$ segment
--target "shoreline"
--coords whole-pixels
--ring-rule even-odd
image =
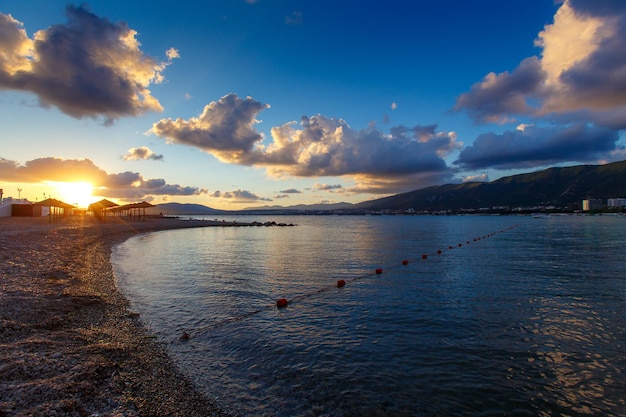
[[[148,218],[144,221],[125,221],[119,218],[107,218],[107,223],[101,223],[91,217],[78,216],[51,223],[45,218],[0,218],[0,417],[11,416],[228,416],[216,404],[197,391],[171,360],[162,346],[150,336],[135,314],[130,311],[128,301],[117,289],[110,259],[112,247],[137,234],[162,230],[202,227],[238,226],[245,225],[203,220],[183,220],[175,218]]]

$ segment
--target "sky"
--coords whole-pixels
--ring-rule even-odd
[[[355,203],[431,186],[470,181],[486,181],[554,166],[602,164],[626,159],[626,2],[619,0],[531,0],[369,1],[285,0],[159,1],[93,0],[85,3],[51,0],[0,0],[0,187],[6,196],[40,201],[50,197],[83,207],[103,198],[122,204],[140,201],[194,203],[228,211],[263,206],[349,202]]]

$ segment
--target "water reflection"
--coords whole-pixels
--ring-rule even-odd
[[[165,244],[157,233],[140,245],[124,247],[128,256],[145,259],[148,266],[124,272],[135,278],[125,282],[143,316],[155,319],[150,323],[166,342],[179,334],[180,324],[195,330],[189,343],[168,343],[184,369],[194,370],[192,379],[221,404],[243,415],[268,416],[329,415],[390,416],[415,415],[619,415],[623,410],[626,327],[623,311],[626,306],[620,247],[601,239],[624,241],[626,221],[620,232],[617,224],[595,223],[596,233],[586,224],[590,219],[518,220],[520,227],[492,238],[464,245],[422,262],[420,255],[509,226],[513,220],[504,218],[379,217],[371,218],[295,218],[296,228],[221,229],[170,233]],[[304,296],[284,310],[274,308],[275,298]],[[167,269],[150,256],[155,247],[166,251]],[[363,277],[341,289],[334,287],[337,278]],[[589,244],[602,245],[602,253],[589,252]],[[371,271],[380,265],[386,269],[380,276]],[[405,258],[413,259],[406,267],[398,263]]]

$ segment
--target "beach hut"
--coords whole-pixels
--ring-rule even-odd
[[[75,206],[52,198],[47,199],[33,204],[34,207],[40,206],[41,207],[48,207],[47,214],[50,222],[57,221],[64,217],[71,215]],[[46,212],[43,210],[39,210],[40,215],[46,215]]]
[[[103,222],[107,222],[106,221],[107,210],[119,206],[117,204],[105,199],[93,203],[88,206],[88,212],[93,212],[94,217],[95,217]]]
[[[132,220],[133,219],[142,221],[146,219],[145,209],[155,206],[147,202],[143,201],[144,202],[133,203],[125,205],[108,208],[107,211],[115,213],[118,217],[124,217]]]

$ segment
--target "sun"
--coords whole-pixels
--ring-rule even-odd
[[[66,203],[77,206],[79,208],[87,208],[87,206],[95,201],[93,194],[94,186],[87,182],[51,182],[48,184],[56,189],[56,193],[51,195],[51,197]]]

